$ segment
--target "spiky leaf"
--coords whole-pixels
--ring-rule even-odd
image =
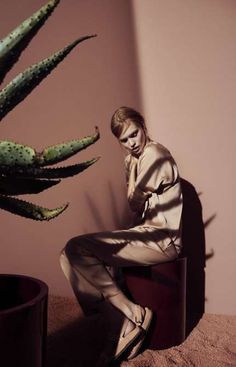
[[[16,166],[14,165],[22,166],[26,166],[33,165],[35,159],[36,153],[34,149],[28,146],[9,141],[0,141],[0,165],[5,165],[9,167]]]
[[[62,181],[60,180],[46,180],[30,179],[10,177],[1,177],[0,180],[0,194],[5,195],[15,195],[32,194],[36,194],[45,190],[60,183]]]
[[[51,165],[65,160],[74,155],[80,151],[86,148],[90,145],[96,142],[99,138],[99,131],[97,127],[94,135],[85,137],[85,138],[79,140],[75,140],[61,144],[59,144],[46,148],[41,154],[36,156],[35,164],[36,163],[37,165],[38,162],[39,166],[42,166]]]
[[[39,221],[47,220],[47,221],[54,218],[63,212],[68,206],[68,204],[66,204],[60,207],[54,209],[50,209],[39,206],[28,202],[11,197],[5,196],[1,196],[0,194],[0,208],[8,211],[14,214],[15,214],[28,218],[36,220],[41,220]]]
[[[96,142],[99,138],[99,132],[97,127],[95,133],[95,134],[84,138],[79,140],[75,140],[52,146],[45,149],[41,153],[37,152],[32,147],[10,141],[0,141],[0,166],[5,166],[12,167],[16,166],[21,167],[32,166],[40,166],[51,165],[62,161],[74,155],[83,149]]]
[[[74,49],[74,47],[83,41],[93,37],[96,35],[91,35],[79,38],[69,45],[57,52],[51,56],[28,68],[22,73],[18,74],[0,93],[0,120],[29,94],[45,77],[47,77],[52,70]]]
[[[71,177],[83,171],[96,162],[100,158],[95,158],[84,162],[70,166],[55,168],[50,168],[28,167],[23,168],[15,166],[16,167],[0,166],[0,174],[9,177],[14,176],[12,177],[39,178],[54,179]]]
[[[61,0],[51,0],[43,6],[31,16],[24,21],[9,34],[5,38],[0,41],[0,85],[8,71],[10,70],[19,57],[22,52],[27,46],[31,40],[42,26],[58,4]]]

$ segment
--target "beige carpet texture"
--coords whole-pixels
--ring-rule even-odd
[[[174,367],[178,366],[185,367],[236,367],[236,316],[205,314],[201,320],[188,336],[186,340],[180,345],[164,350],[146,350],[130,361],[121,361],[112,365],[124,367]],[[105,321],[95,317],[84,318],[79,306],[74,299],[50,295],[49,297],[48,330],[47,367],[95,367],[100,355],[105,347],[106,343],[106,325]]]

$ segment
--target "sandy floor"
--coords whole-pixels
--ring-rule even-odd
[[[232,316],[205,314],[196,327],[181,345],[169,349],[158,351],[146,350],[131,361],[121,361],[115,366],[130,367],[174,367],[178,366],[185,367],[236,367],[236,316]],[[83,318],[80,309],[74,300],[66,298],[54,296],[50,296],[49,301],[48,344],[48,367],[95,367],[97,361],[104,346],[106,332],[103,324],[100,319],[92,318]]]

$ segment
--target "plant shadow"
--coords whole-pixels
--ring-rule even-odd
[[[46,367],[94,367],[102,349],[103,350],[106,339],[106,331],[102,325],[101,320],[95,317],[86,317],[76,320],[65,326],[59,330],[49,335],[47,339],[47,350]]]
[[[187,268],[186,291],[186,335],[188,336],[193,329],[198,323],[205,311],[205,273],[206,261],[215,255],[213,249],[210,254],[206,254],[205,233],[205,229],[214,219],[216,215],[212,215],[204,224],[202,216],[202,207],[199,196],[194,187],[191,183],[184,179],[181,179],[181,182],[183,194],[183,210],[182,219],[183,223],[182,234],[183,247],[181,255],[187,257]]]

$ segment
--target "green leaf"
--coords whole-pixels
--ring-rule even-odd
[[[31,91],[45,78],[49,75],[52,70],[73,50],[75,46],[82,42],[95,36],[94,34],[89,36],[85,36],[78,39],[64,48],[57,52],[51,56],[28,68],[22,73],[18,74],[0,93],[0,120],[19,103],[26,98]]]
[[[90,145],[96,142],[99,138],[99,131],[97,127],[96,126],[96,131],[94,135],[85,137],[85,138],[79,140],[75,140],[61,144],[59,144],[46,148],[41,154],[37,155],[35,162],[37,164],[38,162],[39,166],[51,165],[62,161],[63,161],[74,155],[80,151],[86,148]]]
[[[41,221],[47,220],[47,221],[56,217],[62,213],[68,206],[68,204],[63,205],[60,207],[53,209],[49,209],[21,200],[7,196],[1,196],[0,194],[0,208],[15,214],[28,218]]]
[[[43,6],[31,16],[25,20],[17,27],[3,39],[0,42],[0,85],[4,78],[7,73],[18,60],[22,52],[27,46],[51,14],[60,1],[61,0],[51,0]]]
[[[74,155],[80,151],[86,148],[90,145],[96,142],[99,138],[99,132],[97,126],[96,129],[95,134],[84,138],[79,140],[75,140],[52,146],[45,149],[40,153],[36,152],[35,149],[29,146],[20,144],[10,141],[0,141],[0,166],[5,166],[12,167],[16,166],[21,167],[27,167],[42,166],[51,165],[62,161]]]
[[[14,165],[22,166],[26,166],[33,165],[35,160],[36,153],[34,149],[28,146],[20,144],[10,141],[0,141],[0,165],[5,165],[9,167],[16,166]]]
[[[78,174],[86,169],[97,161],[99,157],[81,163],[69,166],[56,168],[49,168],[29,167],[23,168],[15,166],[16,167],[0,166],[0,174],[8,177],[15,176],[13,177],[36,178],[42,178],[51,179],[64,178],[71,177]]]
[[[10,177],[1,177],[0,180],[0,194],[7,195],[15,195],[32,194],[36,194],[45,190],[60,183],[62,181],[60,180],[44,180],[30,179]]]

